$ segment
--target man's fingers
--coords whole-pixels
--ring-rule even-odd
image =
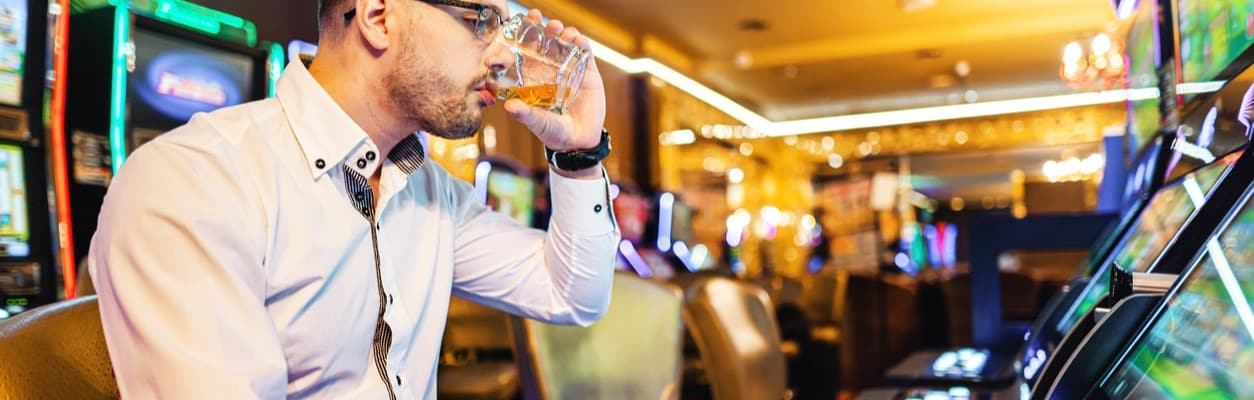
[[[577,46],[576,40],[581,37],[580,32],[577,27],[570,27],[561,33],[560,39],[564,42],[574,44]]]
[[[540,108],[530,106],[518,99],[511,99],[504,104],[506,112],[517,121],[525,126],[543,142],[549,147],[558,150],[563,150],[569,147],[570,139],[561,134],[557,115]]]
[[[555,37],[560,36],[565,28],[561,22],[557,20],[550,20],[548,24],[546,25],[544,30],[545,36],[550,37]]]

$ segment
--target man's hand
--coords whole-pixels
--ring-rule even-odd
[[[558,114],[542,108],[532,107],[517,99],[508,100],[504,105],[505,109],[513,118],[526,126],[548,148],[558,151],[590,149],[599,144],[606,113],[604,86],[594,58],[590,58],[577,97],[564,114]],[[567,28],[559,21],[551,19],[545,28],[546,36],[559,36],[561,40],[586,49],[590,48],[590,42],[573,27]],[[554,168],[555,173],[572,178],[592,179],[601,177],[601,168],[590,168],[580,171],[564,171]],[[538,10],[532,9],[526,18],[537,25],[542,24],[542,16]]]

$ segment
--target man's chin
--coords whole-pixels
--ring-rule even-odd
[[[469,138],[475,136],[479,130],[481,123],[481,118],[474,118],[472,123],[469,122],[458,126],[445,127],[447,129],[432,130],[427,132],[433,135],[444,139],[453,140],[457,140]]]
[[[487,106],[476,96],[475,100],[466,102],[461,110],[455,110],[451,107],[446,108],[448,116],[459,114],[460,118],[436,119],[429,119],[432,123],[424,124],[428,128],[427,133],[444,139],[455,140],[473,137],[481,127],[484,114],[484,110]],[[441,120],[446,123],[440,124]]]

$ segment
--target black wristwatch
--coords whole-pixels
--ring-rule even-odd
[[[600,143],[596,146],[592,148],[583,150],[555,151],[545,146],[545,152],[546,158],[553,167],[563,171],[573,172],[582,170],[596,166],[601,161],[609,155],[611,150],[610,139],[609,132],[603,128]]]

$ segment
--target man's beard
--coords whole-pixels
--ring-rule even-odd
[[[461,139],[473,136],[478,131],[482,116],[476,106],[468,102],[467,98],[472,88],[479,86],[488,79],[488,75],[483,76],[467,87],[460,87],[448,77],[439,75],[426,65],[430,61],[419,58],[415,51],[407,48],[406,53],[394,69],[386,76],[385,85],[389,98],[403,117],[418,125],[422,130],[439,137],[447,139]]]

